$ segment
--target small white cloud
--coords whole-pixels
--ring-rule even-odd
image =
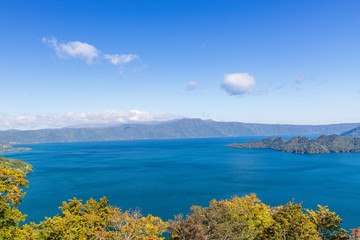
[[[87,43],[83,42],[75,41],[64,43],[59,43],[57,39],[53,37],[47,38],[42,38],[43,43],[45,43],[55,50],[56,54],[59,58],[78,58],[83,60],[90,66],[96,58],[105,59],[115,66],[120,65],[119,72],[119,76],[123,75],[125,71],[123,65],[135,60],[140,59],[139,55],[133,54],[101,54],[101,52],[93,46]],[[141,71],[141,70],[145,64],[136,70],[137,71]]]
[[[187,86],[187,90],[194,90],[196,88],[197,84],[198,83],[194,81],[190,81]]]
[[[255,78],[247,73],[234,73],[232,74],[228,74],[224,75],[224,77],[222,81],[222,85],[221,85],[224,90],[230,94],[235,95],[242,95],[248,93],[250,93],[255,85]]]
[[[49,44],[55,50],[58,57],[63,58],[73,57],[74,58],[79,58],[86,62],[88,65],[92,64],[94,59],[98,57],[100,53],[100,51],[98,50],[93,46],[87,43],[83,42],[75,41],[64,43],[58,43],[57,39],[53,37],[49,38],[42,38],[42,42]]]
[[[146,111],[134,110],[127,112],[112,110],[104,110],[106,111],[94,112],[69,112],[65,114],[49,114],[27,115],[21,115],[12,117],[8,116],[2,116],[0,119],[0,129],[28,129],[51,128],[56,128],[70,126],[87,124],[85,125],[100,124],[118,124],[142,122],[161,121],[165,121],[175,119],[175,116],[165,113],[158,113],[154,114]]]
[[[304,75],[301,74],[297,79],[296,82],[296,84],[302,84],[305,79]]]
[[[108,60],[114,65],[116,65],[125,64],[137,59],[139,59],[139,56],[135,54],[124,54],[120,55],[116,54],[110,55],[111,54],[106,54],[105,53],[104,58]]]

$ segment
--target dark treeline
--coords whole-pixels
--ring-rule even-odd
[[[166,222],[159,218],[151,215],[144,216],[137,210],[130,210],[124,211],[114,206],[109,205],[108,201],[105,197],[98,201],[91,199],[85,203],[75,198],[66,202],[60,207],[61,213],[53,217],[46,218],[38,224],[33,223],[20,225],[25,219],[26,215],[22,214],[18,209],[24,195],[23,189],[27,187],[27,181],[21,173],[0,167],[0,239],[102,239],[147,240],[164,239],[181,240],[209,240],[272,239],[276,240],[325,239],[331,240],[340,239],[360,239],[360,228],[352,230],[351,235],[341,227],[342,219],[335,213],[330,211],[327,207],[319,206],[317,210],[304,209],[301,204],[293,202],[277,207],[271,207],[261,202],[255,194],[218,201],[211,200],[208,207],[192,206],[191,211],[186,217],[179,215]]]
[[[301,154],[308,154],[331,153],[360,152],[360,138],[348,137],[344,137],[334,134],[333,135],[327,136],[323,135],[315,139],[311,139],[306,137],[294,137],[289,140],[286,140],[280,137],[274,138],[267,138],[262,140],[256,141],[252,141],[241,144],[236,143],[228,145],[229,147],[238,148],[268,149],[271,149],[279,151],[286,152]]]

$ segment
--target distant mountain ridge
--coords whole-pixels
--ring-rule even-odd
[[[268,136],[291,135],[322,135],[339,134],[354,128],[360,123],[349,123],[325,125],[299,125],[277,124],[263,124],[235,122],[219,122],[206,120],[185,118],[178,120],[159,123],[147,124],[134,124],[108,127],[90,128],[72,128],[52,129],[30,130],[14,130],[0,131],[0,143],[7,144],[24,144],[41,143],[64,142],[93,141],[109,141],[139,139],[162,139],[185,138],[200,138],[223,137],[254,136]]]
[[[342,133],[341,136],[352,137],[356,137],[360,138],[360,126],[357,127],[352,129],[348,131]]]

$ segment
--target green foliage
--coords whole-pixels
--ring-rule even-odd
[[[273,149],[279,151],[302,154],[310,154],[329,153],[352,152],[360,152],[360,138],[341,137],[337,135],[323,136],[313,140],[306,137],[296,137],[292,138],[288,141],[280,137],[274,138],[268,138],[261,140],[257,141],[253,141],[241,144],[236,143],[228,145],[229,147],[238,148],[270,149]]]
[[[160,218],[149,215],[145,217],[141,215],[139,210],[122,212],[119,208],[112,208],[111,212],[109,216],[110,228],[112,231],[111,239],[117,239],[115,240],[126,239],[139,239],[146,240],[159,239],[165,239],[161,235],[166,231],[168,224],[162,221]]]
[[[340,225],[342,223],[342,219],[334,212],[330,212],[326,205],[324,206],[318,205],[318,209],[316,211],[310,210],[306,210],[312,218],[312,220],[315,224],[320,235],[321,239],[333,240],[340,239],[348,239],[347,231],[341,228]]]
[[[31,148],[25,147],[17,147],[15,148],[10,145],[4,144],[0,144],[0,152],[10,152],[25,151],[31,150]]]
[[[12,239],[15,237],[20,235],[20,231],[18,226],[20,222],[25,220],[25,216],[19,211],[17,207],[21,202],[25,194],[21,188],[27,187],[27,182],[20,173],[10,170],[4,168],[0,166],[0,239]]]
[[[0,155],[0,165],[9,170],[16,171],[25,176],[27,174],[31,172],[33,168],[33,166],[21,160],[12,159],[6,158]]]
[[[63,206],[61,207],[62,213],[52,218],[46,218],[46,221],[42,222],[35,228],[39,230],[36,234],[38,239],[95,239],[98,237],[103,236],[106,232],[106,217],[109,212],[109,208],[106,206],[107,200],[102,198],[99,204],[95,200],[91,199],[84,205],[81,200],[75,198],[67,202],[63,202]]]
[[[185,240],[186,239],[192,240],[201,239],[232,239],[236,240],[245,239],[258,239],[262,235],[265,228],[271,224],[270,207],[262,203],[257,199],[255,194],[241,198],[237,197],[233,197],[232,199],[219,201],[213,200],[210,203],[209,207],[203,208],[199,206],[190,207],[192,212],[185,220],[181,220],[182,216],[177,216],[174,220],[170,221],[170,226],[167,230],[173,234],[173,239]]]
[[[291,202],[287,204],[273,209],[272,216],[273,221],[272,225],[265,230],[265,239],[282,240],[310,239],[313,240],[321,239],[317,230],[316,224],[311,221],[312,220],[310,216],[304,213],[301,204],[296,204]]]
[[[321,207],[316,211],[303,209],[302,205],[291,202],[285,205],[272,208],[262,203],[257,199],[255,194],[242,197],[234,197],[229,200],[224,200],[220,201],[212,200],[209,206],[204,208],[197,206],[191,208],[192,212],[184,220],[182,215],[175,216],[175,220],[170,220],[168,230],[173,236],[169,239],[178,240],[215,240],[219,239],[230,240],[250,239],[263,240],[298,240],[302,239],[315,240],[339,240],[350,239],[346,231],[340,227],[342,221],[336,213],[331,212],[325,207]],[[358,236],[357,230],[353,230],[353,236]]]
[[[156,239],[163,239],[161,236],[166,229],[166,224],[159,218],[150,215],[143,217],[139,211],[129,211],[123,212],[119,209],[108,205],[108,200],[104,197],[98,202],[92,198],[83,205],[82,201],[75,198],[67,202],[63,202],[63,206],[60,207],[62,213],[52,218],[46,218],[46,220],[37,225],[31,227],[27,226],[24,229],[31,230],[30,239],[63,239],[67,240],[74,239],[114,239],[118,240],[123,239],[141,239],[145,240]]]

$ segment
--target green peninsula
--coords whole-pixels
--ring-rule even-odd
[[[300,154],[308,154],[331,153],[360,152],[360,138],[344,137],[335,134],[328,136],[323,135],[316,139],[310,139],[306,137],[294,137],[289,140],[286,140],[280,137],[274,138],[267,138],[262,140],[256,141],[252,141],[241,144],[235,143],[226,146],[234,148],[251,149],[271,149],[279,151]]]
[[[1,166],[9,170],[17,171],[18,172],[24,176],[32,171],[33,167],[32,165],[21,160],[6,158],[1,155],[0,156],[0,166]]]
[[[6,144],[0,144],[0,152],[10,152],[25,151],[31,150],[31,148],[25,147],[14,147],[10,145]]]

